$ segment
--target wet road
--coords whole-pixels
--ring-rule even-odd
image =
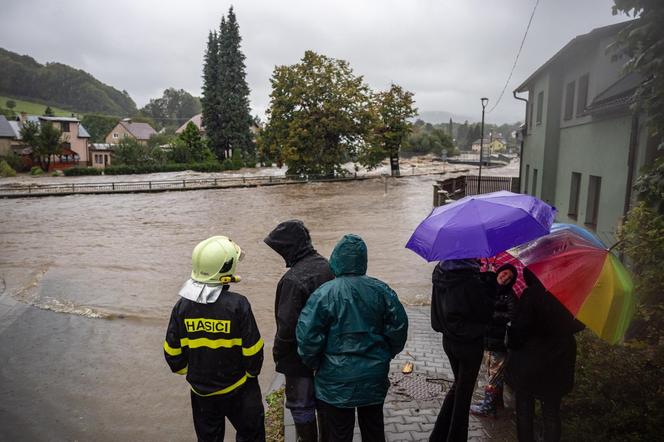
[[[237,272],[244,278],[234,289],[248,297],[267,345],[266,362],[260,378],[264,391],[274,377],[270,351],[274,328],[273,309],[274,287],[285,270],[283,260],[261,241],[279,221],[301,218],[311,230],[314,246],[326,257],[343,234],[351,232],[363,236],[369,249],[369,274],[390,283],[404,303],[420,303],[428,301],[432,266],[403,247],[416,224],[431,211],[433,176],[366,181],[172,193],[120,195],[86,195],[32,199],[0,200],[0,334],[5,356],[0,368],[0,440],[181,440],[192,440],[193,434],[187,384],[182,377],[171,374],[162,358],[162,345],[166,324],[178,291],[190,271],[191,250],[202,239],[219,233],[232,237],[247,253]]]

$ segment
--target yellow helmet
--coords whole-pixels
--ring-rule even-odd
[[[216,284],[240,281],[235,274],[238,261],[242,258],[242,251],[240,247],[226,236],[213,236],[199,243],[194,249],[192,255],[192,267],[191,278],[195,281],[208,284]]]

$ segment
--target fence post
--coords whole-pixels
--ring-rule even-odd
[[[75,191],[75,186],[73,182],[72,184],[72,193],[76,192]]]
[[[152,189],[152,185],[151,181],[148,182],[149,186],[150,191]]]
[[[182,183],[184,189],[186,186],[186,182],[183,178]]]
[[[214,178],[214,186],[217,187],[218,187],[218,185],[217,178]]]

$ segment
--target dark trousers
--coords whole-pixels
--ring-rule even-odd
[[[385,442],[383,411],[383,403],[379,404],[354,408],[339,408],[318,400],[317,403],[318,411],[322,418],[321,425],[325,427],[326,440],[322,442],[351,442],[353,439],[353,434],[355,423],[355,410],[357,410],[359,424],[361,436],[363,442]]]
[[[260,387],[256,378],[248,380],[239,390],[228,396],[223,395],[206,397],[202,397],[192,392],[191,398],[194,426],[199,442],[223,441],[225,430],[225,418],[229,419],[236,431],[236,442],[265,442],[264,411]]]
[[[517,433],[519,442],[534,442],[534,417],[535,399],[531,394],[516,390]],[[558,442],[561,437],[561,423],[559,411],[560,411],[561,398],[557,397],[553,397],[540,400],[541,404],[543,424],[543,442]]]
[[[483,355],[483,342],[469,344],[455,342],[443,337],[443,348],[450,362],[454,377],[454,382],[446,395],[430,438],[430,442],[446,442],[467,441],[469,415],[469,410],[476,381]]]

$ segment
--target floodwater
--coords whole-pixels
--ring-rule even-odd
[[[428,303],[432,266],[403,247],[416,225],[431,211],[433,175],[398,178],[379,178],[363,181],[151,194],[93,195],[0,200],[0,330],[4,359],[0,367],[0,440],[192,440],[193,434],[188,390],[185,379],[170,373],[163,359],[162,344],[167,322],[179,288],[189,275],[191,250],[199,241],[213,235],[229,235],[247,254],[237,269],[243,280],[232,288],[248,297],[266,343],[265,364],[260,379],[264,394],[274,376],[270,347],[274,333],[273,305],[275,285],[285,270],[283,260],[262,242],[267,233],[281,221],[298,217],[309,227],[316,250],[327,257],[343,234],[356,232],[366,240],[369,253],[368,274],[386,281],[405,303]],[[514,166],[503,171],[512,176]]]

